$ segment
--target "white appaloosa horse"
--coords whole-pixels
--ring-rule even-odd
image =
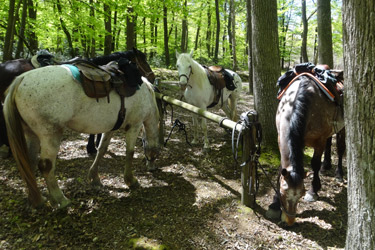
[[[184,53],[180,54],[176,52],[178,75],[179,73],[179,80],[181,88],[184,92],[185,100],[189,103],[205,110],[213,103],[217,95],[214,86],[210,84],[205,68],[202,66],[192,58],[192,53]],[[230,70],[224,70],[234,78],[233,83],[236,88],[232,91],[224,87],[222,90],[222,94],[216,106],[221,108],[225,112],[226,116],[232,120],[237,120],[237,113],[236,111],[238,98],[242,89],[242,81],[238,74]],[[198,121],[198,115],[193,115],[193,131],[194,138],[192,142],[194,144],[198,143],[199,126]],[[209,141],[207,137],[207,128],[206,119],[202,118],[201,123],[202,131],[204,135],[204,149],[209,149]]]
[[[66,207],[70,202],[59,187],[55,175],[55,165],[64,129],[68,128],[78,132],[90,134],[105,133],[99,147],[99,151],[89,171],[89,179],[95,184],[100,184],[98,173],[98,163],[104,154],[110,141],[114,126],[117,122],[121,103],[121,97],[112,89],[109,95],[110,100],[109,104],[106,98],[93,99],[86,95],[80,83],[73,78],[70,70],[63,66],[50,66],[29,71],[21,75],[12,83],[5,101],[4,112],[8,130],[9,139],[13,154],[19,167],[21,174],[27,185],[28,189],[29,200],[34,207],[41,205],[44,200],[37,186],[34,170],[38,167],[45,179],[50,194],[51,200],[58,208]],[[126,144],[124,179],[126,184],[130,187],[136,186],[138,183],[132,172],[132,162],[136,140],[143,125],[146,137],[145,152],[147,159],[152,166],[158,151],[158,119],[159,115],[154,93],[151,85],[145,78],[141,77],[140,73],[134,64],[127,61],[119,65],[119,69],[124,72],[127,82],[140,85],[134,95],[125,98],[126,115],[121,127],[124,131]],[[40,159],[37,158],[40,151]]]

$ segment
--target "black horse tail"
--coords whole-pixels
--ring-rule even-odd
[[[307,120],[309,116],[309,108],[311,101],[312,95],[307,89],[311,81],[308,77],[303,76],[299,79],[301,79],[300,85],[296,94],[296,97],[293,106],[293,110],[290,121],[288,140],[288,145],[290,152],[289,160],[293,168],[291,175],[292,179],[299,178],[303,178],[305,172],[304,171],[303,163],[304,149],[305,144],[304,140],[306,128]],[[293,180],[297,183],[298,183],[298,180]],[[297,175],[294,174],[297,173]]]

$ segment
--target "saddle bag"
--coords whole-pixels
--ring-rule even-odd
[[[83,88],[86,95],[90,97],[98,99],[99,98],[108,97],[108,103],[109,101],[109,94],[112,88],[110,83],[111,75],[105,71],[85,63],[81,63],[76,65],[79,69],[81,73],[82,83]]]

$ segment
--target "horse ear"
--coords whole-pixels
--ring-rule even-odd
[[[176,55],[177,60],[178,59],[180,55],[177,51],[178,50],[175,51]]]
[[[192,49],[190,53],[190,57],[194,56],[193,55],[194,50]]]

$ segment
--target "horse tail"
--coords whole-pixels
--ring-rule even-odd
[[[30,161],[25,137],[23,128],[21,123],[22,119],[15,102],[15,96],[17,92],[18,88],[24,77],[22,76],[16,78],[8,89],[8,93],[4,103],[4,112],[8,136],[11,149],[16,162],[20,171],[22,177],[26,183],[29,193],[29,199],[32,205],[35,207],[40,204],[41,204],[42,200],[41,194],[37,186],[36,178],[32,169],[30,165]]]
[[[290,152],[289,159],[291,164],[293,168],[293,172],[297,173],[300,176],[295,178],[303,178],[304,175],[303,160],[305,142],[304,140],[307,121],[309,113],[309,108],[311,101],[312,95],[307,89],[311,81],[306,77],[302,76],[299,87],[293,105],[293,110],[291,115],[290,122],[288,138],[288,145]]]

